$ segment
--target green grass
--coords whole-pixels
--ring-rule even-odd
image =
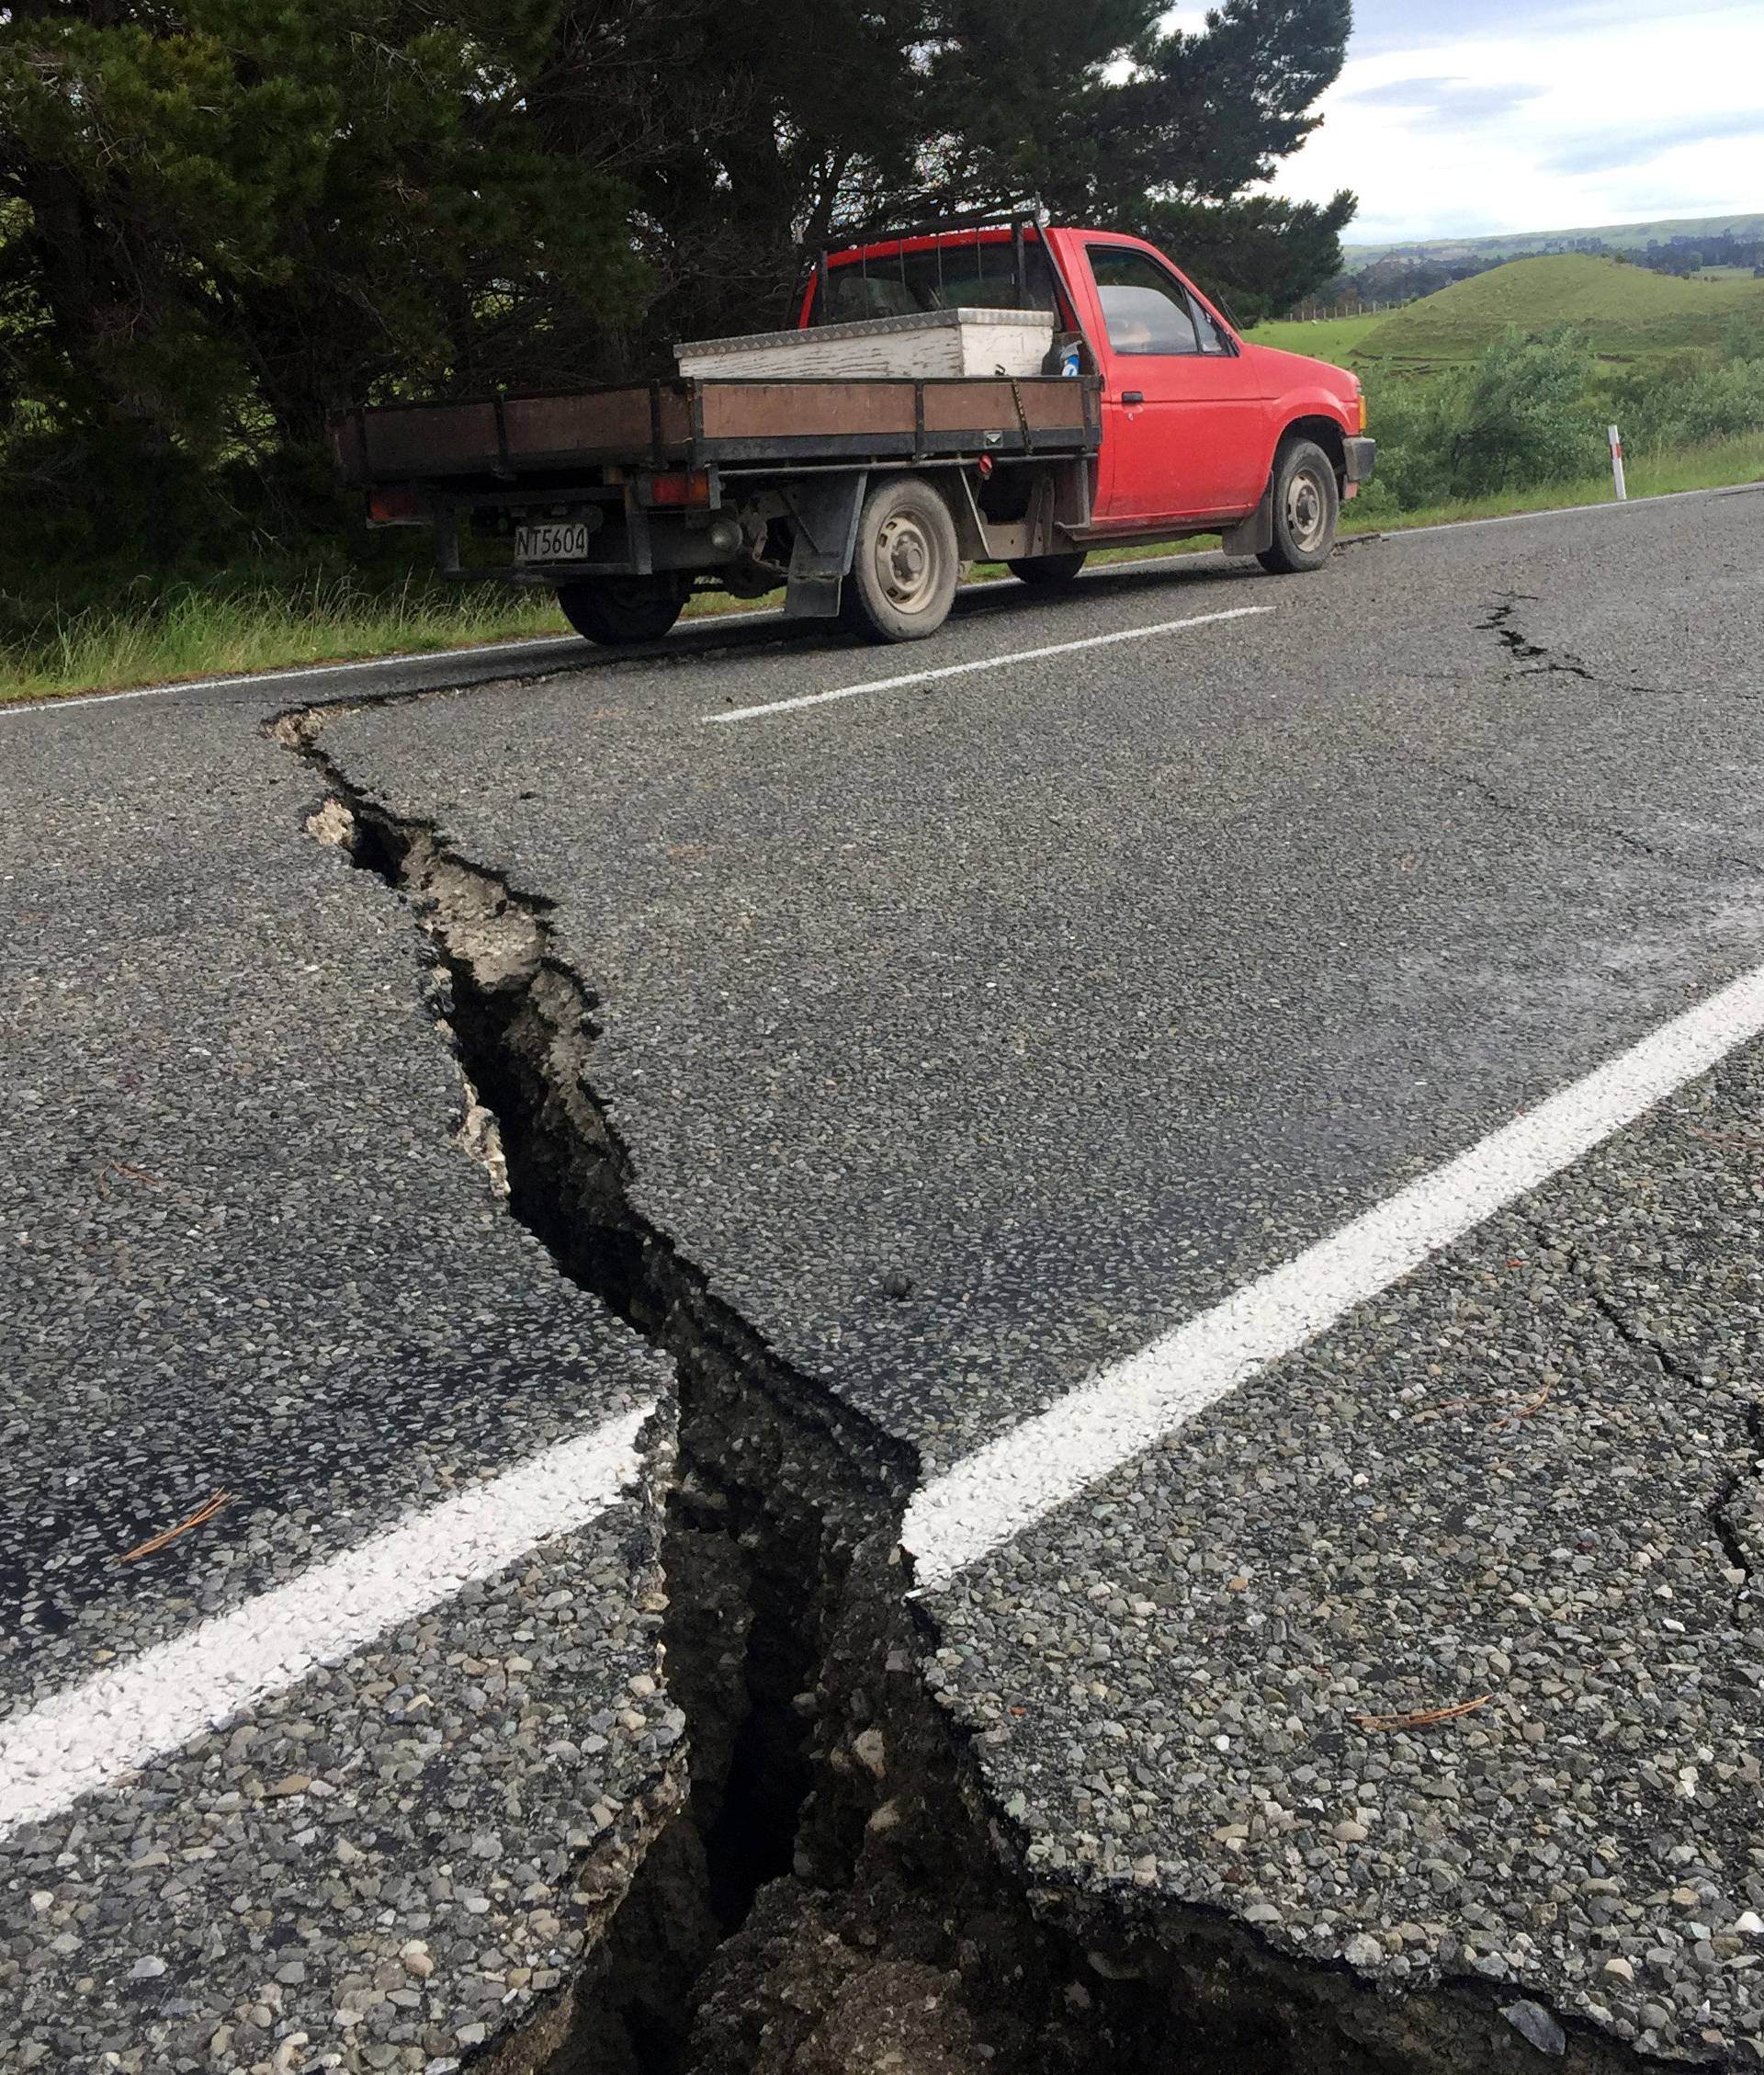
[[[1385,315],[1361,315],[1308,321],[1272,320],[1254,327],[1245,335],[1253,343],[1304,355],[1342,366],[1352,366],[1351,357],[1367,336],[1388,321]]]
[[[1566,324],[1579,332],[1595,356],[1611,362],[1636,363],[1697,347],[1720,349],[1736,317],[1764,322],[1764,282],[1743,277],[1682,279],[1589,255],[1558,255],[1518,260],[1448,287],[1379,321],[1353,345],[1356,367],[1420,373],[1476,359],[1510,329],[1537,334]]]
[[[450,649],[505,639],[563,634],[569,631],[549,595],[494,587],[467,591],[414,578],[390,595],[336,580],[281,589],[267,585],[179,593],[156,613],[91,609],[46,626],[33,642],[0,652],[0,703],[296,665]],[[1609,501],[1611,478],[1602,472],[1581,481],[1399,513],[1347,505],[1341,530],[1351,535]],[[1629,462],[1631,497],[1764,481],[1764,430],[1747,437]],[[1098,551],[1091,559],[1096,565],[1207,550],[1215,542],[1209,539]],[[688,607],[689,618],[760,609],[776,599],[743,603],[718,594],[700,594]],[[977,564],[970,573],[977,580],[1004,573],[1001,565]]]
[[[0,702],[318,663],[440,650],[498,640],[567,632],[551,595],[492,586],[464,590],[432,580],[413,578],[390,593],[334,578],[285,586],[261,583],[178,588],[155,611],[96,607],[48,617],[34,635],[0,651]]]

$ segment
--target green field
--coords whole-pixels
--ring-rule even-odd
[[[1351,357],[1364,339],[1389,320],[1381,314],[1301,321],[1273,320],[1259,325],[1245,334],[1252,342],[1344,365],[1352,365]]]

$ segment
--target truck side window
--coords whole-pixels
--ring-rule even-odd
[[[1200,335],[1202,351],[1209,354],[1228,355],[1234,351],[1227,335],[1205,308],[1191,300],[1191,307]]]
[[[1195,355],[1204,350],[1193,309],[1181,286],[1147,255],[1125,247],[1091,245],[1087,249],[1112,349],[1121,355]]]

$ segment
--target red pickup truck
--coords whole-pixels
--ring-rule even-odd
[[[927,311],[1036,311],[1052,323],[1047,362],[1034,373],[695,376],[577,392],[395,406],[352,413],[331,427],[340,472],[368,492],[369,523],[433,526],[445,574],[552,586],[570,622],[591,640],[620,643],[658,639],[699,585],[752,598],[783,587],[791,617],[837,617],[865,639],[897,641],[932,635],[945,619],[965,561],[999,560],[1032,585],[1069,582],[1091,548],[1220,534],[1226,552],[1254,556],[1275,573],[1319,569],[1332,548],[1340,502],[1372,476],[1374,456],[1358,379],[1336,366],[1249,343],[1156,247],[1119,232],[1053,228],[1025,217],[896,232],[820,255],[796,308],[796,326],[922,324]]]

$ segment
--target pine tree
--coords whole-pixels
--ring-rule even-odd
[[[122,429],[209,459],[270,437],[297,446],[316,439],[326,414],[395,377],[423,386],[447,381],[480,312],[504,282],[537,275],[588,312],[635,291],[623,190],[585,155],[548,153],[525,108],[525,84],[551,49],[558,10],[551,0],[447,0],[439,7],[389,0],[26,0],[0,20],[0,190],[18,220],[7,253],[12,278],[28,278],[47,317],[56,367],[39,399],[66,423]]]

